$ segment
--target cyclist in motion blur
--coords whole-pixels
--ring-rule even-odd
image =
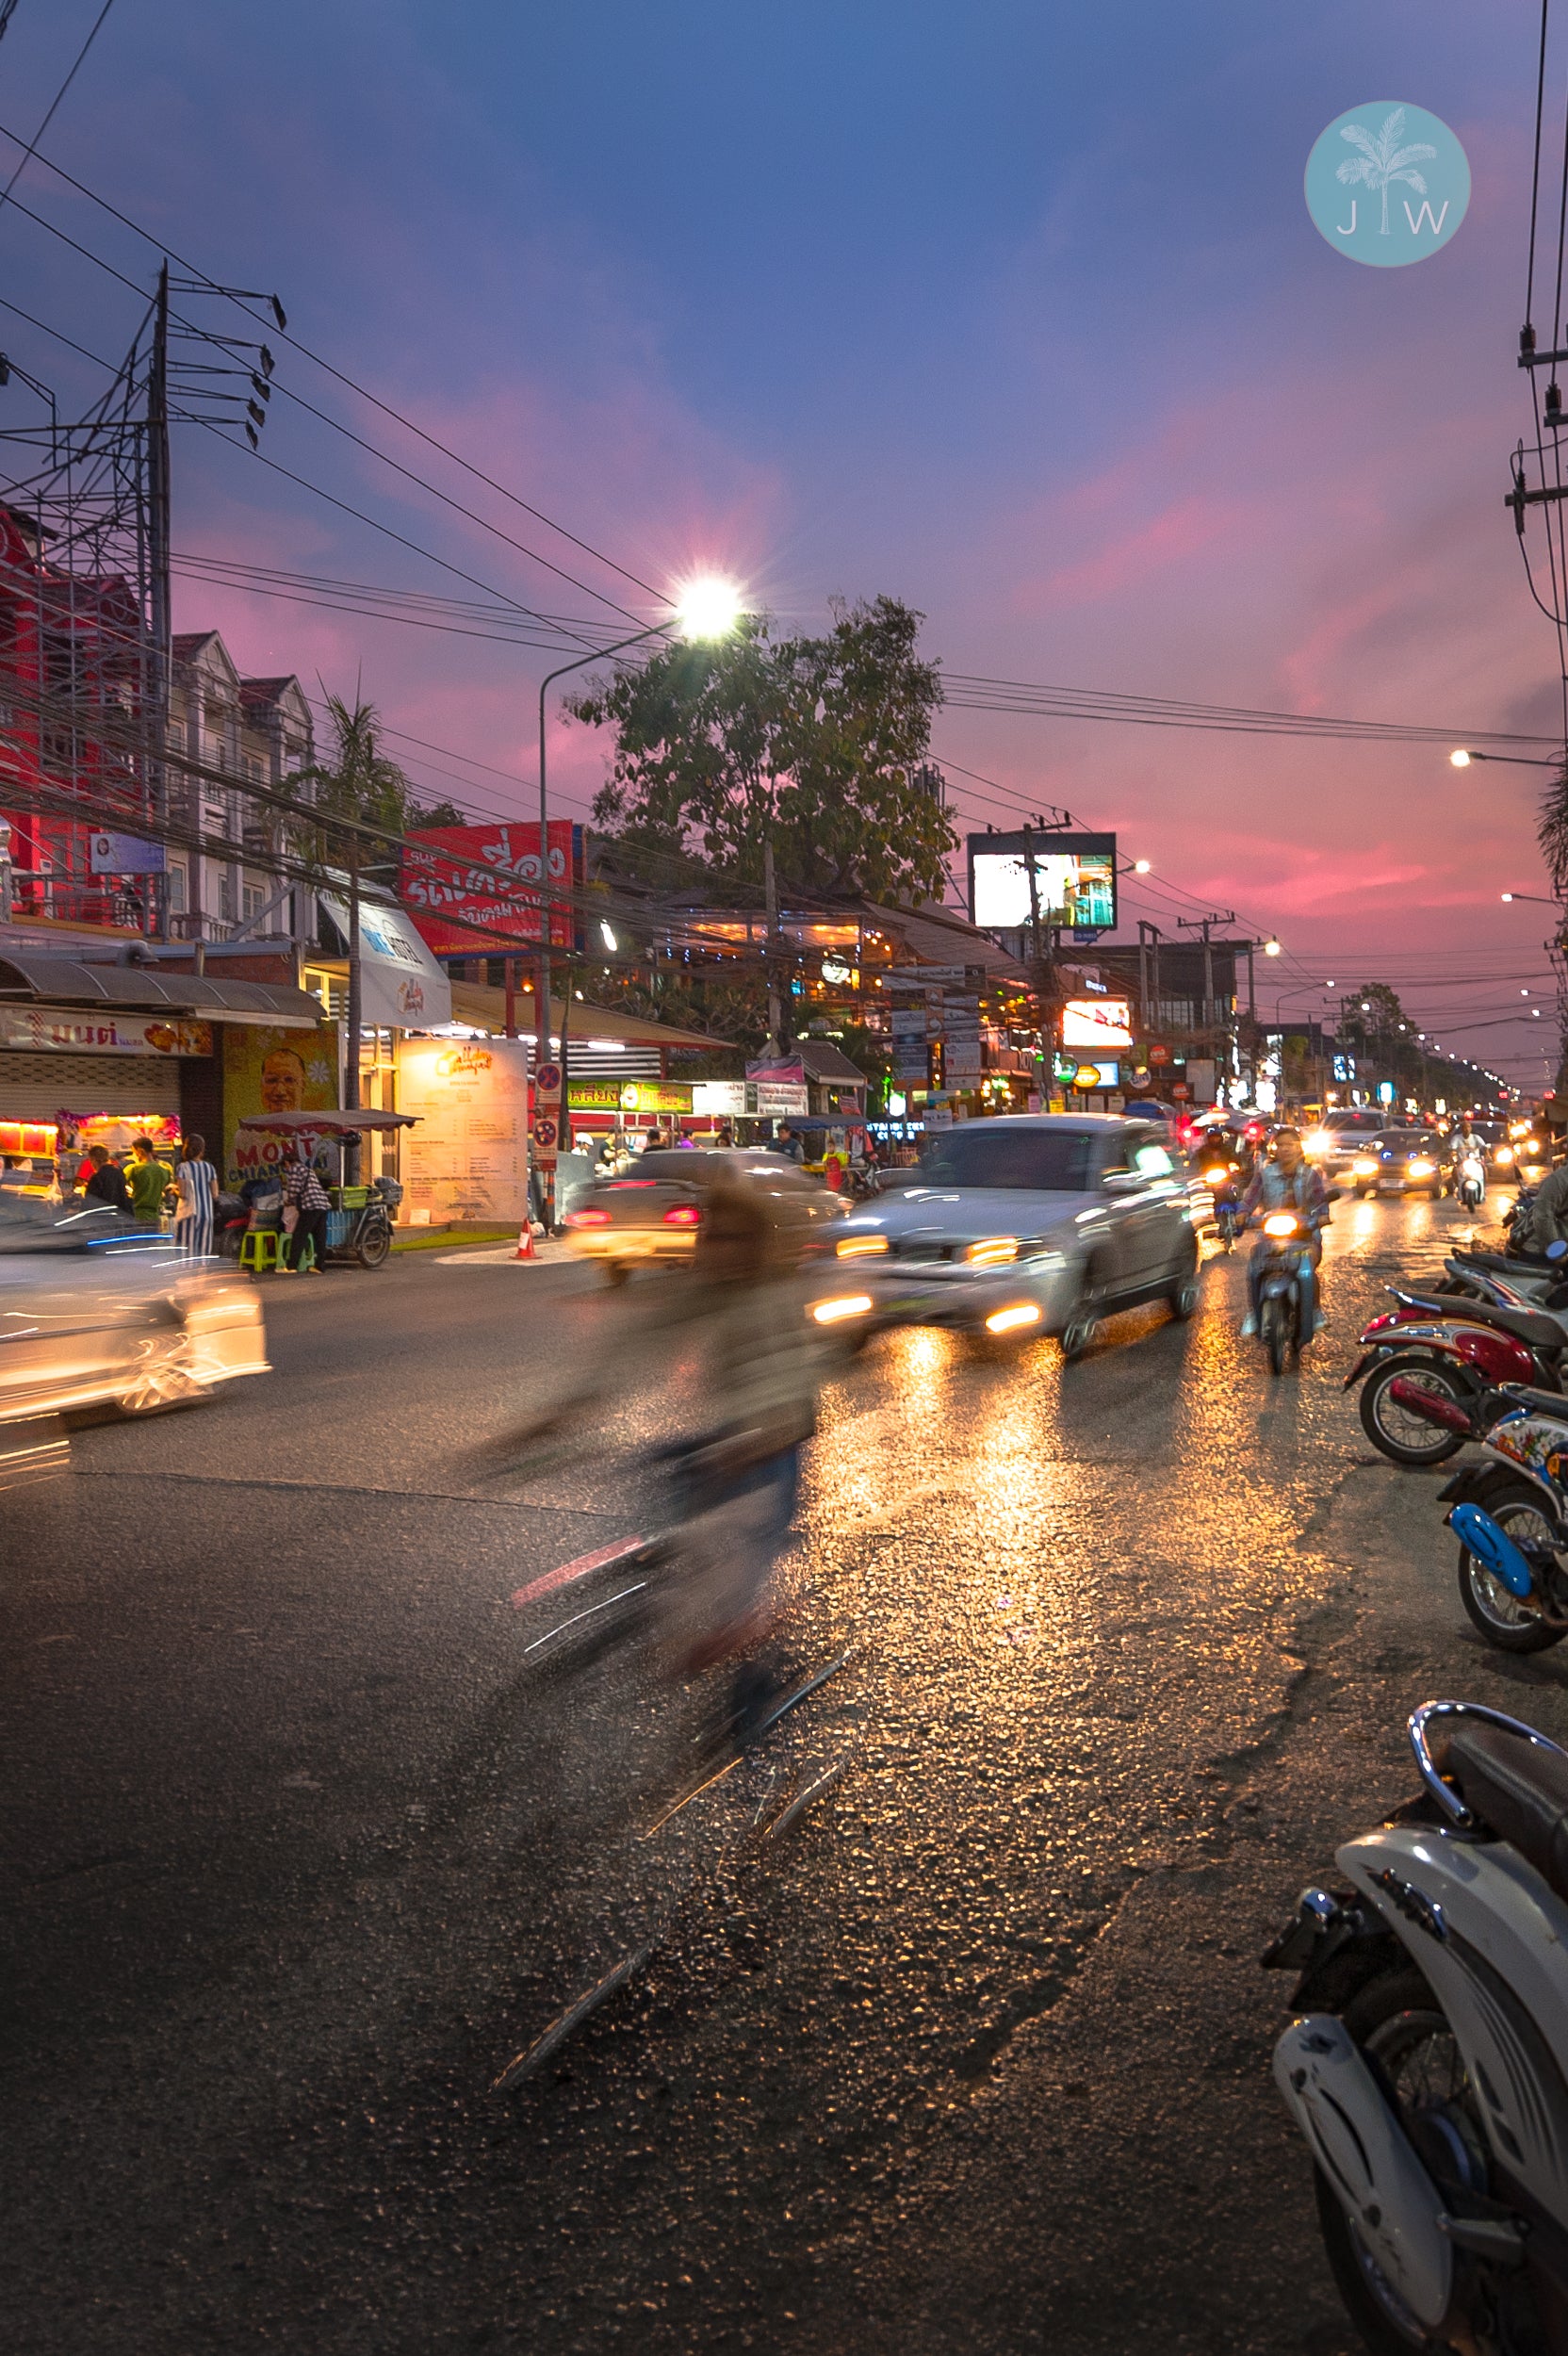
[[[605,1334],[577,1383],[491,1457],[495,1467],[547,1435],[588,1447],[597,1441],[616,1399],[667,1378],[678,1362],[696,1362],[703,1414],[696,1432],[655,1452],[674,1492],[675,1527],[648,1547],[659,1571],[616,1627],[587,1628],[573,1658],[589,1658],[632,1631],[652,1641],[666,1672],[686,1677],[727,1666],[730,1674],[714,1737],[743,1740],[781,1692],[781,1679],[763,1650],[777,1616],[776,1571],[787,1543],[799,1491],[801,1450],[812,1432],[828,1344],[810,1317],[802,1264],[811,1234],[810,1180],[779,1158],[738,1155],[714,1162],[691,1271],[649,1283]]]

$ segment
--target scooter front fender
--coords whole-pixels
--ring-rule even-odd
[[[1423,2325],[1434,2331],[1448,2312],[1452,2292],[1453,2250],[1445,2234],[1445,2205],[1363,2054],[1341,2021],[1330,2014],[1313,2014],[1294,2021],[1277,2042],[1272,2068],[1276,2084],[1325,2176],[1369,2253]]]

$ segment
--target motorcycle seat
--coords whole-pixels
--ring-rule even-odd
[[[1477,1721],[1460,1721],[1445,1744],[1433,1744],[1435,1765],[1457,1788],[1465,1805],[1491,1829],[1534,1866],[1559,1896],[1568,1900],[1568,1759],[1556,1751],[1539,1747],[1503,1728]]]
[[[1568,1348],[1568,1334],[1554,1319],[1532,1312],[1505,1309],[1491,1303],[1466,1299],[1462,1302],[1452,1297],[1443,1300],[1405,1295],[1411,1305],[1450,1321],[1479,1322],[1511,1335],[1543,1356],[1552,1359]]]
[[[1487,1391],[1481,1405],[1492,1422],[1512,1407],[1525,1406],[1534,1413],[1544,1414],[1568,1426],[1568,1396],[1527,1385],[1511,1383]]]
[[[1449,1255],[1456,1261],[1480,1269],[1516,1276],[1523,1271],[1551,1272],[1559,1265],[1537,1254],[1518,1252],[1506,1256],[1487,1251],[1456,1249]]]

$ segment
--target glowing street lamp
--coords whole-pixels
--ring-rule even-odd
[[[1142,875],[1152,872],[1152,862],[1146,859],[1134,861],[1134,873]]]
[[[1282,945],[1277,939],[1271,938],[1264,943],[1265,955],[1271,957],[1277,957],[1282,954]]]
[[[700,577],[686,584],[679,592],[676,606],[676,621],[681,634],[690,641],[715,642],[732,633],[743,618],[743,609],[740,594],[733,584],[716,577]]]
[[[541,938],[539,966],[539,1001],[536,1019],[539,1062],[548,1061],[551,1000],[550,963],[550,895],[547,843],[547,701],[548,689],[557,679],[590,664],[606,660],[649,639],[672,634],[671,620],[661,620],[605,647],[593,650],[546,675],[539,689],[539,778]],[[673,604],[674,631],[691,640],[717,640],[737,627],[743,610],[739,590],[715,577],[703,576],[685,585]],[[564,1072],[562,1103],[566,1103]]]

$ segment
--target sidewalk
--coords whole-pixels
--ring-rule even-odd
[[[431,1257],[435,1265],[482,1267],[511,1265],[525,1268],[531,1265],[572,1261],[575,1256],[565,1239],[548,1239],[535,1236],[533,1262],[519,1261],[516,1256],[516,1238],[503,1245],[477,1239],[472,1243],[444,1252],[433,1252]]]

